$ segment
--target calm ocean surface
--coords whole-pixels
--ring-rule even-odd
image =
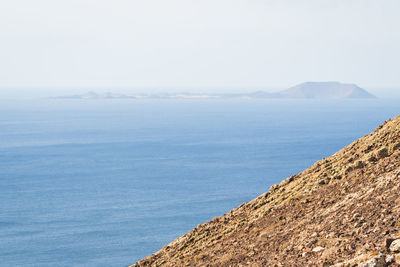
[[[220,215],[268,190],[269,186],[308,167],[321,158],[329,156],[354,140],[370,132],[385,120],[400,113],[399,100],[378,99],[374,100],[323,100],[68,100],[0,100],[0,266],[126,266],[158,250],[164,245],[200,224]]]

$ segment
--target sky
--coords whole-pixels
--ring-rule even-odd
[[[161,90],[172,88],[214,88],[218,90],[242,90],[252,88],[285,88],[306,81],[337,81],[355,83],[362,87],[373,88],[400,88],[399,64],[400,60],[400,0],[274,0],[58,0],[3,0],[0,9],[0,92],[37,92],[47,90],[54,92],[74,92],[88,88],[157,88]]]

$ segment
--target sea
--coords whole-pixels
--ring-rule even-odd
[[[116,100],[39,99],[0,99],[0,266],[127,266],[159,250],[165,245],[200,224],[222,215],[244,202],[250,201],[284,179],[309,167],[317,161],[334,153],[355,140],[369,133],[386,120],[400,114],[399,99],[294,100],[274,99],[123,99]]]

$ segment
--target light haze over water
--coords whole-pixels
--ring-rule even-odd
[[[152,0],[142,1],[120,0],[15,0],[2,2],[0,10],[0,266],[127,266],[154,252],[196,226],[266,192],[270,186],[328,156],[366,134],[389,118],[399,115],[400,83],[399,66],[400,58],[400,1],[396,0],[276,0]],[[260,90],[277,91],[306,81],[354,83],[376,95],[379,99],[311,100],[271,99],[169,100],[74,100],[48,99],[55,96],[82,94],[88,91],[122,93],[246,93]]]

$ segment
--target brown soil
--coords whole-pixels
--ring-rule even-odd
[[[316,162],[313,166],[299,174],[289,177],[277,185],[272,186],[268,192],[247,203],[243,204],[224,215],[197,227],[133,266],[332,266],[397,266],[395,261],[400,262],[400,252],[393,249],[392,240],[400,239],[400,116],[384,123],[372,133],[356,141],[330,157]]]

